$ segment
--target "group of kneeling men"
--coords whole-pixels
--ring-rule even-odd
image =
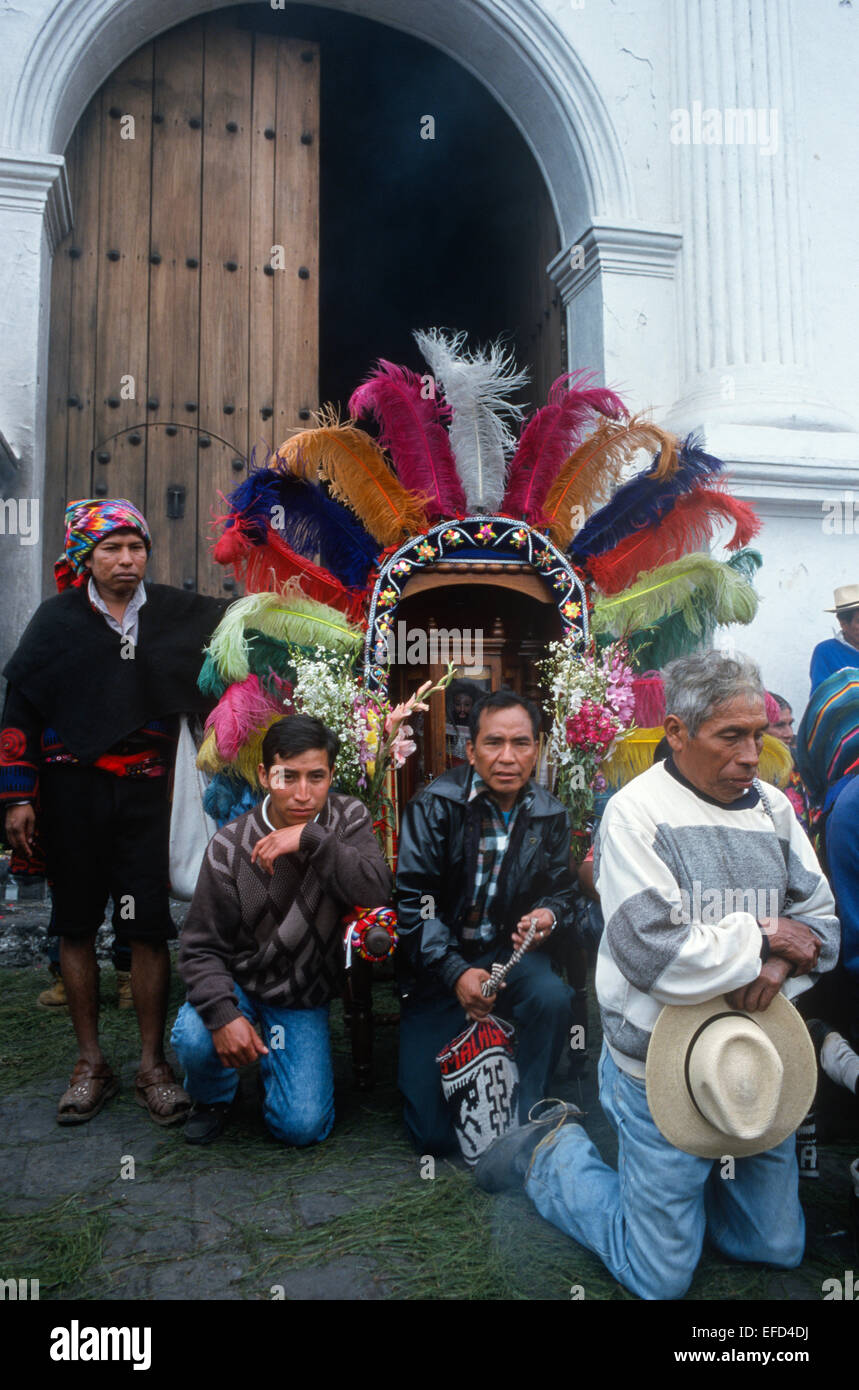
[[[400,830],[396,882],[398,982],[402,1001],[398,1071],[407,1128],[419,1154],[453,1153],[458,1143],[435,1058],[468,1021],[494,1014],[516,1025],[520,1123],[485,1149],[475,1179],[489,1191],[522,1184],[542,1215],[598,1254],[620,1283],[644,1298],[679,1298],[690,1284],[706,1234],[727,1256],[785,1267],[798,1265],[805,1249],[793,1135],[808,1099],[793,1068],[800,1048],[785,1003],[836,963],[840,933],[832,893],[786,796],[755,778],[767,718],[760,676],[752,663],[710,652],[678,660],[665,670],[667,756],[611,797],[596,841],[595,878],[605,922],[595,975],[604,1039],[599,1066],[600,1101],[618,1133],[618,1170],[605,1165],[571,1104],[540,1106],[570,1035],[572,991],[553,967],[549,939],[570,926],[577,890],[569,865],[570,829],[563,805],[534,781],[540,721],[536,706],[509,690],[489,694],[472,709],[466,763],[430,781],[405,809]],[[74,586],[42,606],[11,664],[3,734],[8,837],[22,854],[30,851],[38,795],[52,816],[46,842],[66,989],[81,1055],[57,1116],[62,1124],[88,1121],[119,1088],[98,1044],[94,937],[108,897],[133,880],[139,912],[123,929],[132,947],[132,984],[143,1044],[137,1096],[157,1123],[184,1122],[188,1142],[209,1143],[223,1130],[243,1066],[259,1059],[266,1126],[278,1139],[297,1146],[323,1141],[335,1122],[328,1009],[343,987],[342,915],[347,908],[387,903],[395,887],[363,803],[334,791],[338,737],[316,719],[294,714],[275,723],[265,737],[259,775],[266,799],[213,835],[181,936],[178,959],[187,994],[171,1035],[185,1078],[180,1087],[163,1056],[170,926],[164,873],[166,797],[157,744],[174,714],[188,706],[187,681],[170,675],[171,594],[189,607],[180,620],[206,638],[223,605],[142,582],[150,543],[145,522],[128,503],[107,526],[94,501],[68,520]],[[94,666],[73,697],[47,673],[59,618],[75,632],[77,663]],[[129,702],[108,749],[80,751],[75,724],[98,727],[100,700]],[[158,811],[158,847],[134,852],[136,806],[144,793]],[[136,658],[120,673],[128,688],[103,690],[107,647],[132,638]],[[492,966],[525,944],[528,950],[497,994],[483,995]],[[735,907],[737,890],[779,907],[765,918]],[[697,921],[687,907],[723,895],[725,913]],[[138,692],[160,686],[160,730]],[[735,1158],[730,1182],[721,1179],[723,1155]]]

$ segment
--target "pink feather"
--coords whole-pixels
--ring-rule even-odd
[[[657,671],[650,671],[634,678],[632,684],[634,703],[634,722],[641,728],[653,728],[663,724],[665,716],[665,696],[663,679]]]
[[[219,754],[227,761],[232,761],[255,730],[261,728],[274,711],[282,711],[282,697],[266,691],[256,674],[250,674],[245,680],[230,685],[206,721],[206,729],[213,727]]]
[[[466,502],[445,423],[451,416],[450,407],[439,397],[423,398],[421,377],[409,370],[380,358],[377,370],[353,394],[349,402],[349,413],[355,419],[372,412],[380,427],[379,444],[390,452],[399,481],[413,493],[427,498],[427,515],[432,521],[465,513]]]
[[[559,376],[550,389],[547,404],[535,413],[524,428],[508,471],[507,486],[501,509],[504,514],[523,518],[533,525],[545,524],[542,506],[557,475],[595,415],[599,413],[615,420],[628,413],[620,397],[610,389],[590,387],[594,374],[580,371]]]

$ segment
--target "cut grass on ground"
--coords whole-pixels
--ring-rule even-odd
[[[41,1210],[11,1213],[0,1222],[0,1269],[26,1268],[28,1276],[41,1279],[41,1297],[94,1299],[121,1288],[123,1276],[103,1263],[103,1247],[121,1245],[123,1266],[152,1265],[153,1297],[157,1297],[157,1269],[180,1257],[191,1264],[204,1253],[199,1247],[175,1250],[163,1241],[147,1252],[146,1234],[189,1221],[181,1195],[204,1179],[223,1178],[210,1204],[230,1233],[203,1251],[240,1267],[234,1291],[244,1299],[268,1299],[271,1286],[315,1270],[324,1284],[328,1270],[364,1269],[383,1297],[410,1299],[568,1299],[577,1285],[588,1299],[622,1301],[630,1298],[596,1258],[540,1218],[523,1194],[489,1198],[475,1187],[471,1174],[451,1162],[437,1160],[431,1171],[405,1140],[396,1085],[397,1027],[378,1027],[375,1051],[377,1084],[370,1093],[352,1087],[350,1052],[339,1003],[331,1011],[338,1122],[325,1144],[301,1151],[285,1149],[266,1135],[259,1112],[253,1075],[245,1074],[240,1108],[219,1143],[205,1150],[185,1145],[181,1130],[159,1133],[154,1152],[138,1171],[156,1199],[134,1209],[135,1235],[124,1235],[129,1217],[116,1196],[117,1186],[94,1180],[79,1193],[57,1200],[46,1192]],[[788,1273],[732,1264],[706,1250],[688,1296],[692,1300],[820,1299],[822,1281],[851,1264],[846,1236],[849,1146],[821,1146],[821,1178],[800,1184],[808,1219],[808,1248],[802,1268]],[[48,980],[45,971],[1,969],[0,1086],[4,1092],[25,1092],[72,1069],[74,1045],[70,1021],[35,1009],[35,996]],[[135,1016],[109,1003],[101,1013],[105,1051],[117,1069],[136,1061],[138,1040]],[[613,1161],[613,1137],[595,1101],[594,1039],[583,1097],[569,1081],[560,1092],[584,1099],[588,1129],[608,1160]],[[79,1138],[92,1142],[102,1127],[106,1144],[113,1143],[112,1108],[135,1109],[128,1088]],[[379,1014],[393,1009],[390,981],[380,980],[373,995]],[[113,970],[102,970],[103,994],[114,999]],[[170,1021],[181,1001],[181,985],[174,979]],[[308,1197],[322,1203],[314,1217],[308,1217]],[[16,1135],[5,1133],[5,1144],[16,1145]],[[28,1205],[43,1194],[27,1194]],[[207,1296],[202,1277],[198,1296]]]
[[[80,1282],[101,1259],[102,1243],[109,1225],[108,1202],[97,1208],[82,1209],[78,1196],[74,1195],[58,1200],[38,1211],[10,1216],[0,1214],[0,1270],[27,1269],[27,1278],[39,1280],[39,1298],[61,1298],[69,1287]]]

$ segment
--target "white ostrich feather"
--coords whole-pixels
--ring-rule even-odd
[[[492,342],[483,350],[468,352],[464,350],[465,332],[446,334],[443,330],[431,329],[413,335],[452,411],[449,431],[453,452],[470,512],[493,512],[500,506],[504,492],[507,463],[517,443],[509,422],[522,420],[524,409],[510,401],[509,396],[529,380],[527,369],[517,370],[513,354],[498,342]]]

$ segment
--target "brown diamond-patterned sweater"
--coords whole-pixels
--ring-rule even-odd
[[[272,874],[250,860],[254,844],[270,832],[257,807],[220,829],[210,841],[181,936],[178,965],[190,1002],[211,1031],[239,1017],[234,980],[249,994],[276,1007],[315,1008],[328,1002],[343,986],[344,954],[340,917],[352,905],[377,906],[388,903],[392,885],[391,873],[378,847],[367,808],[356,798],[330,793],[317,821],[303,826],[298,853],[278,857]]]

